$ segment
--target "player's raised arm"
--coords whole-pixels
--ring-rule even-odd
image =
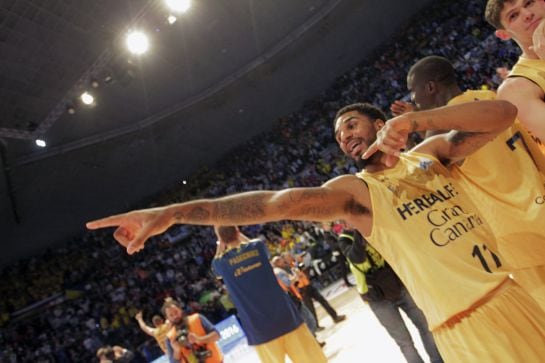
[[[492,139],[512,124],[516,116],[517,108],[507,101],[494,100],[496,101],[481,101],[441,107],[430,110],[408,113],[389,120],[377,134],[377,139],[361,157],[367,158],[379,150],[390,155],[398,156],[400,148],[404,146],[407,136],[410,132],[440,129],[441,130],[455,130],[447,134],[436,136],[417,146],[412,150],[435,155],[438,159],[453,162],[462,159],[474,152]]]

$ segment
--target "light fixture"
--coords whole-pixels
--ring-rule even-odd
[[[99,87],[99,83],[97,79],[95,78],[91,78],[90,83],[91,87],[93,88],[97,88]]]
[[[175,16],[171,14],[167,17],[167,21],[170,25],[174,24],[177,20],[176,16]]]
[[[188,10],[191,5],[191,1],[189,0],[166,0],[166,3],[169,8],[173,11],[179,13],[184,13]]]
[[[37,146],[42,147],[42,148],[46,146],[46,142],[42,139],[36,139],[35,142]]]
[[[92,105],[94,102],[94,98],[89,92],[85,91],[86,92],[82,93],[80,97],[82,102],[86,105]]]
[[[143,32],[139,31],[131,31],[127,36],[126,40],[126,44],[130,52],[134,54],[139,55],[144,54],[149,48],[149,41],[147,36]]]
[[[71,115],[75,114],[75,108],[73,104],[72,103],[68,103],[66,106],[66,112]]]

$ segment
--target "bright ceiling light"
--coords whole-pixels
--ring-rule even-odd
[[[131,53],[138,55],[144,54],[148,50],[149,46],[149,41],[147,36],[143,32],[137,31],[133,31],[127,35],[126,42],[128,48]]]
[[[169,8],[173,11],[178,13],[182,13],[186,12],[189,8],[191,4],[191,0],[166,0],[166,3]]]
[[[40,147],[44,147],[46,146],[46,142],[44,140],[40,139],[36,139],[35,141],[36,145]]]
[[[84,92],[80,97],[82,101],[85,105],[92,105],[94,102],[94,97],[88,92]]]
[[[177,20],[176,16],[172,15],[169,15],[167,18],[167,20],[170,25],[174,24]]]

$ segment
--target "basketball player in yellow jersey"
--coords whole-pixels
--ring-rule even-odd
[[[162,233],[176,223],[204,225],[243,225],[285,220],[327,221],[341,219],[357,228],[392,266],[426,316],[442,356],[448,362],[540,362],[545,355],[545,316],[534,300],[501,270],[502,262],[495,252],[495,239],[485,220],[459,185],[451,177],[447,166],[465,158],[507,128],[515,118],[516,110],[510,103],[503,101],[481,101],[403,115],[389,121],[401,136],[397,143],[404,143],[409,129],[423,130],[430,124],[441,123],[448,129],[462,130],[430,139],[420,145],[418,151],[396,157],[377,152],[366,161],[363,174],[338,176],[319,187],[309,188],[293,188],[276,191],[254,191],[213,199],[203,199],[156,208],[134,211],[89,222],[86,226],[91,229],[115,227],[114,237],[130,254],[141,250],[149,237]],[[369,104],[356,104],[340,109],[335,119],[335,138],[344,153],[356,160],[361,160],[362,155],[376,139],[377,131],[385,127],[385,115]]]
[[[527,147],[535,144],[521,125],[516,122],[492,141],[468,157],[457,167],[452,168],[452,174],[471,197],[490,225],[498,240],[498,251],[513,272],[516,281],[533,296],[545,311],[545,205],[542,201],[545,190],[545,182],[534,161],[527,151]],[[435,56],[429,56],[420,60],[411,67],[408,74],[407,83],[413,99],[419,109],[432,109],[440,106],[495,99],[495,94],[491,91],[467,91],[463,93],[457,84],[454,67],[446,58]],[[545,166],[545,156],[537,151],[534,156],[541,164]],[[443,125],[433,125],[441,130]]]
[[[488,0],[485,12],[486,20],[496,29],[495,33],[497,37],[505,41],[512,39],[521,48],[522,54],[507,78],[498,90],[498,98],[510,101],[518,108],[518,117],[525,127],[531,132],[544,154],[545,152],[545,117],[545,21],[545,0]]]

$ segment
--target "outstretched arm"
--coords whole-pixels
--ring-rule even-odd
[[[399,156],[400,150],[404,147],[407,140],[407,136],[410,132],[432,130],[455,130],[443,135],[439,135],[427,140],[415,147],[414,151],[430,154],[441,160],[446,160],[449,164],[463,159],[491,140],[513,123],[518,109],[508,102],[496,100],[492,101],[487,100],[442,107],[431,110],[408,113],[389,120],[377,135],[377,139],[362,157],[367,158],[380,149],[388,155]]]
[[[286,219],[293,220],[324,221],[345,218],[351,213],[357,213],[366,209],[357,203],[353,194],[345,190],[333,187],[333,180],[321,187],[309,188],[295,188],[278,191],[258,191],[242,193],[216,199],[205,199],[156,208],[134,211],[97,220],[87,223],[88,229],[95,229],[107,227],[117,227],[114,233],[114,238],[127,249],[127,253],[131,254],[143,248],[145,241],[150,237],[164,232],[172,225],[178,223],[200,225],[239,225],[258,224]]]

